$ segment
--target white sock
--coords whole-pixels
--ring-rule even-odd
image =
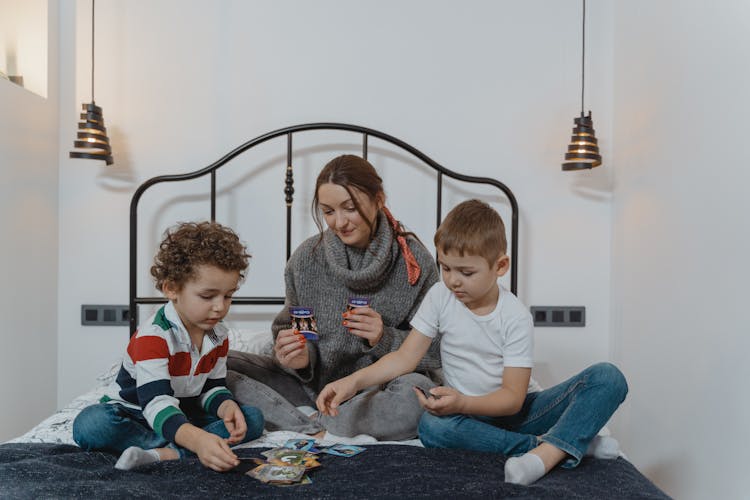
[[[160,461],[160,457],[158,451],[154,449],[146,450],[133,446],[126,449],[119,458],[114,467],[120,470],[129,470],[135,467],[145,465],[159,461]]]
[[[617,459],[620,455],[620,450],[618,441],[610,436],[600,436],[598,435],[593,438],[588,447],[585,455],[603,459]]]
[[[530,485],[546,474],[544,463],[538,455],[531,453],[527,453],[519,457],[511,457],[506,460],[504,471],[505,473],[505,482],[524,485]]]

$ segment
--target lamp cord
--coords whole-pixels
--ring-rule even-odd
[[[91,101],[93,105],[95,103],[94,94],[94,45],[95,41],[94,32],[94,24],[95,0],[92,0],[92,26],[91,49],[91,60],[92,58],[91,67]]]
[[[581,116],[584,116],[584,88],[585,76],[585,27],[586,5],[586,0],[582,0],[583,7],[582,12],[582,54],[581,77],[582,82],[581,101]]]

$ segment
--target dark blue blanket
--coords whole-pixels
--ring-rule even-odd
[[[251,477],[235,473],[217,473],[205,468],[195,459],[157,463],[130,471],[120,471],[113,468],[116,457],[107,453],[85,452],[73,445],[23,444],[0,445],[0,498],[108,498],[374,498],[433,498],[443,500],[466,498],[635,499],[664,499],[669,498],[625,459],[610,460],[584,459],[578,468],[571,470],[556,469],[530,487],[506,484],[503,475],[504,458],[498,455],[460,450],[439,450],[397,445],[372,445],[360,454],[350,458],[321,455],[322,466],[309,473],[313,484],[281,487],[261,483]],[[241,457],[260,457],[260,449],[236,450]]]

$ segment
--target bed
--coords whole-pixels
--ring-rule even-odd
[[[459,450],[424,449],[417,439],[403,442],[379,442],[367,435],[346,439],[328,435],[319,444],[323,446],[341,442],[360,445],[366,450],[353,457],[321,455],[321,466],[308,474],[312,483],[282,487],[265,484],[241,473],[216,473],[201,466],[197,459],[158,463],[127,471],[114,470],[115,456],[100,452],[84,452],[73,444],[71,426],[76,414],[84,407],[97,401],[115,375],[120,362],[114,359],[111,368],[99,376],[94,387],[20,437],[0,445],[0,498],[13,498],[224,497],[397,498],[415,498],[447,495],[458,498],[497,497],[532,498],[668,498],[623,456],[615,460],[584,459],[576,470],[555,470],[530,487],[506,484],[503,475],[504,456]],[[222,199],[236,182],[221,185],[218,174],[220,167],[238,163],[237,159],[246,152],[282,142],[282,153],[275,158],[283,165],[278,186],[283,193],[283,232],[271,241],[280,257],[274,278],[281,283],[283,263],[305,235],[300,235],[298,219],[310,216],[295,205],[295,182],[302,177],[302,193],[309,191],[310,173],[296,171],[296,166],[308,164],[315,174],[322,164],[308,157],[321,154],[328,157],[355,150],[364,157],[377,154],[382,161],[372,161],[380,171],[380,164],[398,160],[416,168],[421,197],[428,201],[431,228],[411,229],[426,242],[443,215],[444,207],[452,207],[451,198],[482,197],[502,206],[508,230],[512,268],[507,277],[511,291],[518,293],[518,204],[511,190],[499,180],[465,175],[446,168],[409,144],[375,129],[339,123],[312,123],[275,130],[247,142],[203,169],[182,174],[158,176],[143,183],[133,194],[130,209],[130,255],[129,334],[136,330],[140,308],[158,306],[164,300],[142,291],[148,289],[143,268],[156,244],[143,235],[144,226],[153,235],[158,234],[155,224],[142,223],[142,196],[156,186],[208,178],[208,194],[196,195],[210,207],[204,217],[235,225],[216,216],[223,211]],[[234,350],[270,354],[271,336],[266,329],[232,328],[229,343]],[[265,432],[260,438],[237,448],[236,453],[243,458],[261,457],[261,452],[304,436],[284,431]],[[258,307],[274,313],[284,301],[283,295],[272,291],[283,290],[283,283],[269,293],[239,293],[233,298],[233,310]],[[270,171],[269,163],[258,160],[240,162],[241,168],[258,167]],[[239,319],[256,318],[254,313],[239,313]],[[394,177],[403,183],[407,177],[398,170]],[[477,186],[490,191],[477,192],[462,185]],[[239,175],[240,183],[257,178]],[[319,134],[310,141],[304,134]],[[254,253],[254,261],[259,258],[260,246]],[[391,190],[385,175],[386,192]]]

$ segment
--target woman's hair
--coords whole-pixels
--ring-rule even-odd
[[[370,240],[374,237],[376,226],[365,216],[352,188],[366,195],[375,204],[380,196],[384,202],[385,195],[382,184],[382,180],[373,166],[364,158],[354,155],[341,155],[330,161],[321,171],[317,179],[312,204],[312,210],[313,218],[318,228],[322,232],[324,226],[319,207],[319,199],[318,195],[320,186],[329,183],[339,185],[347,191],[357,211],[370,228]]]
[[[226,271],[239,271],[241,281],[249,263],[250,255],[236,233],[231,229],[215,222],[189,222],[181,223],[166,231],[150,271],[155,281],[156,288],[160,291],[167,280],[179,288],[196,276],[197,268],[202,265],[211,265]]]

